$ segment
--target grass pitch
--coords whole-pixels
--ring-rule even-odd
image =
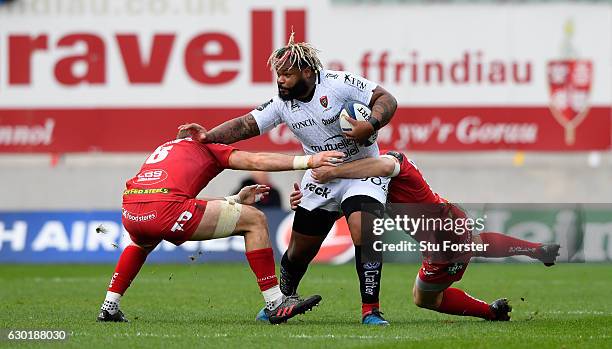
[[[411,302],[411,289],[418,267],[414,265],[386,264],[384,268],[381,303],[385,316],[392,324],[385,329],[360,326],[360,308],[356,274],[353,265],[335,266],[313,265],[306,275],[300,290],[304,294],[320,293],[324,300],[314,311],[278,326],[255,323],[254,317],[263,303],[253,275],[245,264],[145,265],[120,305],[131,322],[127,324],[96,323],[95,319],[113,269],[112,265],[0,265],[0,329],[64,329],[72,333],[67,340],[59,342],[17,342],[0,339],[0,347],[63,347],[86,348],[151,347],[213,347],[220,348],[243,347],[266,348],[367,347],[384,348],[397,347],[442,348],[597,348],[612,347],[612,264],[561,264],[548,269],[539,264],[471,264],[462,281],[454,285],[487,302],[502,297],[509,297],[514,308],[512,321],[507,323],[489,322],[474,318],[445,315],[417,308]]]

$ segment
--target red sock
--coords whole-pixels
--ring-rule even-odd
[[[483,243],[484,244],[488,244],[485,251],[474,252],[474,256],[481,257],[505,257],[517,255],[525,255],[534,258],[537,248],[541,246],[541,244],[515,238],[504,234],[491,232],[484,232],[479,235]]]
[[[443,313],[464,316],[472,316],[487,319],[491,318],[493,315],[490,310],[489,305],[483,301],[473,298],[462,290],[457,288],[447,288],[443,293],[443,299],[437,311]]]
[[[138,273],[145,261],[147,256],[147,252],[141,248],[133,245],[130,245],[125,248],[120,257],[111,280],[108,290],[123,295],[124,293]]]
[[[256,276],[258,284],[262,292],[279,284],[275,273],[275,263],[272,248],[265,248],[263,249],[254,250],[246,252],[246,257],[252,270]]]
[[[375,303],[362,303],[362,316],[364,316],[367,314],[371,313],[374,308],[380,308],[379,303],[379,302]]]

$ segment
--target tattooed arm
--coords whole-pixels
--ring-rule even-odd
[[[256,121],[251,113],[245,115],[225,122],[208,131],[204,136],[203,142],[210,143],[214,142],[218,143],[229,144],[256,136],[261,134]]]
[[[198,138],[201,143],[216,143],[229,144],[256,136],[261,134],[259,128],[252,114],[249,114],[229,120],[219,125],[208,131],[196,124],[187,124],[179,126],[179,135],[183,132],[188,132],[192,130],[198,132]]]
[[[397,108],[397,101],[390,93],[380,86],[377,86],[374,90],[370,103],[370,107],[372,111],[372,117],[373,117],[380,121],[380,127],[387,125],[391,120]]]
[[[346,121],[350,123],[353,127],[352,131],[344,131],[345,135],[357,139],[358,142],[363,143],[373,134],[379,129],[389,123],[397,107],[397,100],[388,92],[384,88],[377,86],[373,91],[373,92],[369,105],[372,112],[370,121],[358,121],[347,118]]]

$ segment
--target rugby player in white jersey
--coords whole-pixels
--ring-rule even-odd
[[[397,107],[396,99],[383,88],[375,83],[349,72],[324,70],[317,55],[318,51],[308,43],[295,43],[292,34],[287,45],[276,50],[270,56],[269,65],[277,75],[278,94],[246,115],[232,119],[201,135],[200,141],[229,144],[265,133],[282,123],[286,124],[301,143],[306,154],[313,154],[329,150],[337,150],[345,153],[344,163],[368,157],[379,157],[379,150],[376,143],[369,146],[362,145],[368,138],[390,121]],[[382,266],[382,255],[373,253],[363,241],[370,238],[373,230],[361,225],[383,214],[389,180],[386,176],[362,179],[339,179],[323,185],[315,182],[308,170],[302,179],[301,188],[304,197],[296,211],[289,245],[281,260],[281,290],[286,296],[296,295],[299,283],[335,221],[343,215],[347,221],[355,248],[356,268],[359,280],[362,304],[361,323],[371,325],[389,325],[380,312],[379,297]],[[343,133],[340,126],[339,116],[345,102],[355,100],[370,106],[372,113],[369,121],[350,120],[354,130]],[[182,129],[194,127],[194,124],[181,125]],[[259,312],[258,319],[262,319],[265,313]]]

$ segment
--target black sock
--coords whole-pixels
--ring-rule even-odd
[[[379,302],[380,285],[382,270],[382,254],[374,254],[368,253],[366,257],[362,255],[362,246],[355,246],[355,256],[356,270],[359,278],[362,303],[370,304]]]
[[[280,276],[280,288],[282,293],[286,296],[290,296],[297,293],[297,289],[301,280],[307,269],[308,265],[304,265],[290,261],[288,257],[287,252],[285,252],[282,257],[281,261]]]

